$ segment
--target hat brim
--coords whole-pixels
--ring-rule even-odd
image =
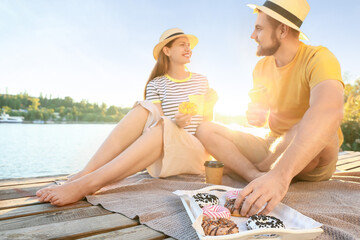
[[[254,13],[258,13],[255,11],[258,9],[271,17],[292,28],[300,32],[299,38],[303,40],[309,40],[309,38],[301,31],[299,27],[298,27],[294,24],[279,14],[270,9],[266,7],[253,4],[248,4],[246,5],[254,10]]]
[[[188,34],[180,34],[175,36],[174,36],[167,39],[159,43],[154,47],[153,54],[155,60],[157,60],[160,52],[164,46],[165,46],[171,41],[177,38],[182,37],[187,37],[190,43],[190,48],[192,49],[196,46],[198,42],[198,38],[196,36]]]

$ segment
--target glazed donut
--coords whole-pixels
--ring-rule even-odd
[[[232,234],[240,232],[239,231],[237,226],[232,220],[223,218],[215,219],[210,219],[204,216],[203,220],[202,225],[205,235],[212,236],[225,235]]]
[[[197,194],[192,196],[196,203],[202,208],[209,205],[218,205],[219,203],[219,198],[216,196],[211,194],[205,193],[197,193]]]
[[[241,203],[239,208],[235,208],[235,203],[236,199],[241,191],[239,188],[238,190],[234,190],[226,192],[225,197],[226,201],[224,205],[224,207],[228,208],[232,216],[239,217],[243,217],[240,213],[242,206],[244,202]]]
[[[203,215],[207,217],[208,218],[213,219],[217,219],[222,218],[229,219],[231,215],[229,209],[226,208],[218,205],[210,205],[212,206],[207,206],[203,207]]]
[[[236,199],[239,194],[241,191],[240,189],[236,190],[227,191],[225,195],[225,199],[227,200]]]
[[[243,216],[242,216],[240,212],[241,212],[241,209],[244,202],[241,203],[239,208],[235,208],[235,203],[236,199],[230,199],[225,202],[224,207],[228,209],[230,212],[232,216],[239,217],[245,217]]]
[[[249,230],[264,228],[285,228],[285,226],[281,220],[273,216],[259,215],[255,214],[248,218],[246,225]]]

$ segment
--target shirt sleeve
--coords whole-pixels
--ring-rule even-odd
[[[341,74],[341,70],[340,65],[336,57],[327,49],[327,48],[323,47],[317,51],[309,61],[306,69],[310,88],[312,88],[319,83],[326,80],[338,80],[344,85]]]
[[[161,103],[160,96],[158,90],[158,88],[156,86],[156,82],[155,80],[151,80],[148,84],[146,88],[146,100],[148,100],[152,102],[153,103]]]

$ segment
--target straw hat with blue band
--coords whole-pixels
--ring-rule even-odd
[[[309,39],[300,29],[301,26],[307,15],[310,10],[310,7],[306,0],[268,0],[261,6],[253,4],[248,4],[248,6],[254,10],[255,14],[259,10],[282,23],[300,32],[300,39],[309,40]]]
[[[171,41],[179,37],[187,37],[190,43],[190,48],[192,49],[196,46],[198,42],[198,38],[197,37],[193,35],[185,34],[181,29],[177,28],[173,28],[165,31],[161,36],[158,44],[154,47],[153,54],[153,55],[156,61],[157,60],[160,52],[165,45]]]

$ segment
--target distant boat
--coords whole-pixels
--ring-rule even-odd
[[[24,121],[24,117],[20,116],[9,116],[9,114],[3,113],[0,116],[0,123],[22,123]]]
[[[33,123],[36,124],[43,124],[46,122],[42,120],[34,120]]]

